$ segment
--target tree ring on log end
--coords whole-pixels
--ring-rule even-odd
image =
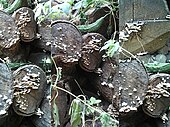
[[[26,65],[19,68],[13,72],[14,80],[14,99],[13,108],[16,113],[23,116],[28,116],[32,115],[36,113],[41,101],[44,96],[44,92],[46,89],[47,85],[47,81],[45,73],[41,68],[35,65]]]
[[[1,83],[0,88],[0,118],[1,118],[7,115],[7,111],[12,102],[13,96],[13,88],[12,73],[11,71],[5,63],[0,59],[0,85]]]

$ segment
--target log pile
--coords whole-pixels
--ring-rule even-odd
[[[113,117],[120,121],[120,127],[142,127],[147,126],[152,127],[151,122],[159,120],[155,125],[163,126],[160,120],[160,118],[164,119],[164,115],[167,113],[169,118],[169,113],[168,108],[170,104],[170,74],[155,74],[149,75],[142,62],[137,59],[132,59],[120,60],[118,55],[111,57],[104,57],[105,51],[100,51],[104,44],[117,28],[110,28],[110,31],[106,31],[110,25],[117,24],[116,20],[111,19],[109,23],[109,15],[106,16],[102,26],[96,31],[89,33],[81,33],[76,25],[69,21],[63,20],[56,20],[53,22],[47,20],[40,24],[37,24],[34,18],[34,12],[25,6],[15,11],[16,12],[11,16],[1,11],[0,12],[0,23],[2,24],[0,28],[0,44],[1,52],[0,57],[5,60],[0,60],[0,127],[56,127],[56,115],[54,111],[57,105],[59,118],[59,127],[70,127],[70,119],[69,110],[73,97],[68,93],[72,93],[75,95],[83,94],[88,99],[92,97],[102,100],[100,105],[103,110],[112,114]],[[109,8],[105,7],[102,9],[97,11],[93,14],[88,16],[92,23],[93,22],[106,14]],[[61,79],[56,82],[56,77],[59,76],[56,67],[62,68]],[[87,126],[92,126],[91,117],[87,115]],[[96,120],[96,126],[101,126],[101,122]],[[56,88],[50,85],[56,85],[61,88],[56,90]],[[67,92],[63,91],[60,89],[66,90]],[[169,121],[165,124],[169,125]]]

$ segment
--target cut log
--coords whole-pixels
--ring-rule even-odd
[[[51,50],[53,57],[54,55],[55,61],[58,67],[62,67],[64,72],[64,69],[71,68],[76,64],[78,64],[78,61],[81,56],[81,49],[83,42],[82,36],[78,29],[70,22],[62,20],[56,20],[52,25],[52,37],[56,39],[52,45],[52,52]]]
[[[102,68],[102,73],[98,80],[97,86],[103,97],[110,102],[112,102],[114,107],[116,107],[117,111],[118,109],[121,116],[125,115],[131,111],[135,110],[136,111],[139,106],[142,105],[144,98],[145,93],[147,89],[148,80],[148,76],[146,71],[142,63],[136,60],[133,60],[124,62],[120,62],[118,66],[114,66],[117,65],[114,63],[115,61],[106,60],[103,64]]]
[[[125,62],[119,64],[119,70],[115,75],[113,80],[114,88],[115,88],[114,91],[115,91],[113,97],[113,105],[117,103],[117,98],[119,93],[120,100],[119,101],[119,108],[120,116],[132,111],[137,111],[137,108],[142,105],[147,89],[148,81],[149,83],[148,75],[144,66],[142,63],[142,62],[136,60],[133,60]]]
[[[113,78],[118,70],[118,66],[116,61],[117,60],[113,59],[106,58],[104,62],[102,63],[100,73],[102,73],[98,75],[97,78],[97,79],[92,78],[94,79],[91,81],[95,83],[93,84],[96,84],[97,89],[99,90],[101,94],[105,99],[111,103],[113,98],[114,92],[114,84],[112,84],[113,80]],[[94,77],[95,76],[90,76],[93,77]]]
[[[91,72],[95,71],[100,65],[102,58],[103,53],[101,52],[100,51],[101,47],[103,46],[105,41],[106,41],[105,37],[104,37],[101,35],[97,33],[88,33],[84,35],[83,34],[83,39],[84,41],[82,49],[82,55],[79,61],[79,63],[80,67],[86,71]]]
[[[52,36],[51,31],[50,22],[48,21],[44,21],[43,23],[38,25],[38,32],[40,35],[41,36],[40,39],[39,39],[34,42],[37,44],[32,46],[36,46],[34,47],[39,48],[45,50],[49,52],[51,52],[51,44],[53,43],[54,39]]]
[[[40,106],[40,110],[44,113],[40,116],[35,115],[31,117],[31,120],[33,124],[37,127],[50,127],[51,125],[51,112],[52,114],[51,110],[50,97],[51,99],[50,95],[51,97],[50,92],[50,87],[49,85],[45,96],[45,97],[42,102]]]
[[[170,105],[170,76],[169,74],[161,73],[159,74],[155,74],[150,76],[149,85],[148,91],[147,92],[147,96],[146,94],[144,102],[143,106],[143,109],[146,114],[152,117],[159,117],[164,114]]]
[[[11,71],[5,63],[3,63],[3,62],[0,58],[0,119],[7,115],[7,111],[12,102],[13,96],[13,88],[12,73]],[[0,120],[0,125],[2,121],[3,120]]]
[[[20,34],[18,29],[12,17],[2,11],[0,11],[0,25],[1,23],[0,32],[0,46],[1,52],[3,55],[13,57],[17,52],[18,50],[19,38],[20,40],[19,35]]]
[[[30,42],[34,40],[36,36],[36,22],[34,18],[34,14],[33,10],[27,7],[23,7],[14,12],[13,16],[12,16],[15,20],[16,25],[17,25],[21,35],[21,40],[24,42]]]
[[[29,116],[35,114],[38,110],[38,108],[42,99],[43,98],[45,93],[44,92],[46,89],[47,85],[47,81],[45,73],[41,68],[35,65],[26,65],[19,68],[13,73],[14,81],[14,93],[13,108],[16,113],[23,116]]]

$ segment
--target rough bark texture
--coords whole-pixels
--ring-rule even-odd
[[[2,11],[0,11],[0,25],[1,23],[0,32],[0,45],[1,53],[0,55],[3,55],[13,57],[16,53],[18,50],[18,44],[20,39],[19,36],[20,34],[18,29],[12,17]]]
[[[114,31],[117,31],[115,30],[119,28],[115,28],[115,25],[119,25],[113,20],[113,16],[111,14],[107,16],[106,17],[103,22],[101,26],[97,31],[92,31],[95,32],[102,34],[104,37],[109,38],[110,38]],[[95,22],[95,21],[103,16],[104,16],[109,13],[110,9],[106,6],[104,6],[99,9],[94,9],[94,11],[90,14],[88,14],[88,19],[90,22],[91,23]],[[117,19],[116,15],[115,14],[114,17],[116,21]]]
[[[51,22],[45,21],[43,23],[38,25],[38,32],[40,35],[40,39],[39,39],[35,41],[36,45],[34,45],[35,47],[43,49],[49,52],[51,51],[51,44],[54,43],[54,38],[52,37],[50,23]]]
[[[39,116],[35,115],[31,117],[31,120],[33,124],[37,127],[50,127],[51,125],[51,110],[50,106],[51,108],[50,104],[51,106],[50,101],[51,96],[50,91],[50,86],[49,85],[45,96],[46,97],[44,97],[42,102],[40,106],[40,110],[44,113],[40,115],[42,116]]]
[[[55,103],[57,104],[59,116],[60,127],[65,127],[65,126],[68,121],[70,117],[68,114],[72,99],[71,95],[70,95],[67,93],[61,90],[58,90],[58,95],[56,99],[55,98],[56,94],[55,91],[52,91],[52,98],[54,102]],[[71,92],[70,88],[69,84],[70,86],[70,82],[72,82],[72,79],[68,79],[70,80],[62,80],[58,82],[57,86],[62,88],[66,90]],[[54,116],[52,116],[52,121],[54,121]]]
[[[114,59],[105,58],[107,59],[102,63],[101,68],[101,70],[99,70],[99,75],[97,75],[97,79],[94,79],[95,83],[95,86],[98,88],[101,93],[101,94],[105,99],[111,103],[113,99],[114,91],[115,84],[112,83],[114,79],[113,79],[116,73],[116,71],[118,71],[117,65],[118,67],[117,61]],[[92,81],[93,83],[93,80]]]

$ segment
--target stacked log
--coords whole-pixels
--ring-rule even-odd
[[[1,83],[0,88],[0,125],[2,125],[4,120],[3,118],[8,114],[8,109],[10,106],[12,102],[13,96],[13,86],[12,75],[11,71],[5,63],[0,59],[0,85]]]
[[[14,97],[13,108],[15,112],[19,115],[26,116],[30,116],[34,114],[38,111],[38,108],[45,93],[44,92],[46,89],[47,85],[47,81],[46,76],[43,70],[37,66],[35,65],[26,65],[24,66],[19,68],[13,73],[14,79]]]
[[[31,118],[31,122],[37,127],[50,127],[51,125],[51,107],[50,109],[51,105],[50,102],[51,96],[50,89],[49,87],[51,86],[48,86],[48,88],[45,96],[40,106],[40,110],[42,113],[39,117],[38,113],[37,115],[33,115]]]
[[[34,19],[36,18],[34,18],[34,14],[33,10],[27,7],[23,7],[21,8],[16,11],[15,12],[12,17],[15,19],[15,22],[20,32],[21,40],[24,42],[29,42],[33,41],[36,37],[36,23]]]
[[[1,57],[3,56],[7,56],[12,57],[16,55],[18,51],[19,46],[20,34],[19,30],[14,21],[13,18],[4,12],[2,11],[0,11],[0,23],[2,27],[0,27],[0,41]]]
[[[68,73],[72,67],[73,69],[76,63],[77,65],[78,63],[78,61],[81,56],[81,49],[83,41],[81,33],[79,31],[76,26],[75,26],[70,22],[69,21],[57,20],[52,25],[52,37],[56,39],[55,40],[52,44],[52,49],[51,53],[54,59],[56,64],[58,67],[62,67],[63,70],[61,71],[64,73]]]
[[[82,49],[82,55],[79,61],[79,64],[81,68],[88,72],[92,72],[98,69],[101,63],[102,59],[103,52],[100,52],[101,47],[103,46],[105,41],[106,41],[105,36],[104,38],[101,34],[95,33],[88,33],[84,35],[83,36],[83,43],[84,41]]]
[[[162,73],[158,74],[160,73],[156,74],[150,75],[149,86],[147,93],[145,97],[145,100],[143,105],[143,109],[146,114],[152,117],[158,118],[162,116],[167,110],[170,104],[170,75],[168,74]]]

